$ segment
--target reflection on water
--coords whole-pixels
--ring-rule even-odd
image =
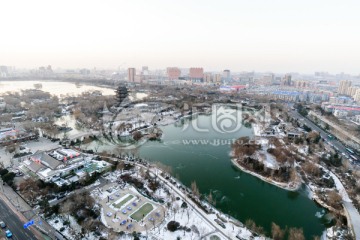
[[[54,124],[58,125],[59,126],[64,126],[72,128],[72,130],[67,132],[66,133],[67,136],[71,136],[74,135],[87,132],[87,129],[83,128],[78,124],[73,116],[67,115],[68,116],[63,116],[59,118],[56,118]],[[58,137],[61,137],[65,134],[62,132],[58,134]]]
[[[300,193],[296,191],[297,192],[288,191],[287,196],[288,194],[288,198],[294,200],[298,197]]]

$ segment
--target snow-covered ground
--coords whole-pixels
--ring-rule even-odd
[[[182,239],[199,239],[200,237],[210,233],[215,232],[215,228],[208,223],[204,221],[200,215],[191,207],[186,208],[186,209],[180,207],[181,203],[181,201],[176,201],[173,203],[175,208],[181,208],[177,213],[169,215],[164,223],[158,228],[153,228],[149,231],[149,235],[155,236],[159,239],[175,239],[179,236]],[[173,220],[179,222],[181,226],[185,226],[191,229],[191,231],[187,232],[183,230],[178,230],[174,232],[167,231],[166,225],[168,222]]]
[[[253,129],[255,137],[256,136],[261,136],[261,128],[259,124],[253,124]]]
[[[305,145],[303,146],[298,146],[298,148],[297,148],[299,153],[302,154],[307,155],[308,153],[308,151],[309,147]]]
[[[339,193],[341,196],[343,200],[343,201],[348,202],[352,202],[347,193],[344,187],[339,179],[335,174],[330,171],[328,171],[329,175],[333,178],[336,188],[339,192]]]
[[[67,238],[67,239],[72,240],[78,239],[79,236],[81,232],[81,227],[72,216],[56,216],[56,217],[49,220],[47,222]],[[64,225],[67,221],[69,224]]]
[[[356,237],[356,239],[360,239],[360,215],[359,213],[352,203],[352,202],[347,193],[345,188],[339,179],[335,174],[330,171],[329,172],[330,176],[333,178],[337,189],[342,197],[343,201],[343,204],[346,209],[347,213],[349,214],[350,220],[354,230]]]
[[[165,203],[161,205],[139,195],[136,189],[126,184],[119,184],[115,181],[121,175],[121,171],[117,171],[107,174],[105,178],[109,180],[109,184],[105,186],[96,188],[90,194],[102,205],[101,210],[100,218],[107,228],[116,229],[117,232],[123,231],[128,232],[125,226],[119,226],[118,217],[125,219],[125,215],[121,214],[114,219],[115,214],[110,217],[105,215],[113,209],[107,205],[115,203],[117,198],[122,198],[126,196],[130,193],[137,195],[142,199],[141,203],[149,202],[155,206],[154,210],[150,212],[144,221],[138,222],[131,221],[137,232],[141,232],[142,236],[140,239],[152,239],[156,240],[169,239],[176,239],[179,237],[184,240],[203,239],[207,240],[214,239],[219,239],[223,240],[230,239],[234,239],[238,236],[244,239],[250,239],[253,234],[243,226],[240,222],[225,215],[215,209],[207,203],[202,203],[212,210],[211,214],[206,213],[199,207],[187,196],[187,192],[176,186],[181,183],[173,184],[158,174],[162,170],[151,168],[150,174],[157,177],[162,182],[161,186],[154,194],[154,196],[163,199]],[[69,239],[78,239],[81,228],[71,216],[70,219],[70,224],[65,226],[63,224],[68,218],[68,216],[59,216],[50,220],[49,223],[59,230],[63,228],[61,232]],[[167,228],[168,223],[174,220],[182,226],[178,231],[170,232]],[[92,233],[82,239],[94,240],[101,238]],[[110,239],[133,239],[133,237],[126,235]],[[108,238],[107,231],[101,233],[103,237]],[[260,236],[251,239],[265,239]],[[106,204],[108,197],[113,200]],[[132,173],[131,176],[137,176],[137,173]],[[150,222],[150,217],[156,220]],[[135,163],[137,165],[136,170],[141,166]]]
[[[256,153],[257,154],[256,159],[257,159],[263,163],[267,168],[274,169],[276,170],[279,169],[279,165],[277,161],[274,156],[268,153],[267,151],[270,146],[269,147],[269,143],[268,139],[264,138],[262,138],[258,140],[257,143],[261,145],[261,150]]]

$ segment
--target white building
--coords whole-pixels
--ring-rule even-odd
[[[356,115],[355,118],[355,122],[360,123],[360,115]]]
[[[348,114],[348,112],[346,111],[335,109],[333,113],[334,116],[340,118],[346,117]]]

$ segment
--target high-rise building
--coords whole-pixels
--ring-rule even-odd
[[[217,84],[218,85],[220,85],[222,81],[222,77],[221,74],[214,74],[213,78],[213,82]]]
[[[203,68],[190,68],[189,71],[189,76],[191,80],[200,80],[200,82],[203,78],[204,73]]]
[[[352,97],[354,97],[354,96],[356,93],[357,89],[359,89],[359,87],[353,86],[351,88],[350,86],[347,90],[347,93],[346,94]]]
[[[135,81],[136,69],[134,68],[128,68],[128,80],[129,82],[133,82]]]
[[[353,96],[355,101],[359,103],[360,101],[360,89],[357,89],[355,95]]]
[[[149,71],[148,66],[142,66],[142,68],[141,75],[144,76],[148,76],[149,75]]]
[[[310,87],[310,82],[302,80],[298,80],[294,81],[294,86],[298,88],[306,88]]]
[[[209,83],[213,82],[212,74],[210,73],[204,73],[204,82]]]
[[[79,72],[80,74],[85,75],[89,75],[90,74],[90,70],[88,69],[87,69],[83,68],[85,69],[80,69]]]
[[[275,76],[274,74],[270,73],[271,74],[267,74],[263,75],[259,82],[261,84],[265,85],[269,85],[273,84]]]
[[[7,77],[8,73],[8,67],[6,66],[0,66],[0,77]]]
[[[291,86],[292,84],[292,79],[290,74],[286,74],[283,78],[281,82],[281,85],[287,86]]]
[[[223,71],[223,78],[227,80],[230,80],[231,74],[230,75],[230,70],[227,70],[227,69]]]
[[[350,88],[352,84],[352,82],[348,80],[342,80],[341,82],[340,80],[340,84],[338,89],[338,93],[341,94],[347,95],[348,93],[348,88]]]
[[[174,80],[179,79],[179,78],[181,74],[181,70],[179,68],[175,67],[168,67],[167,70],[167,75],[170,80]]]

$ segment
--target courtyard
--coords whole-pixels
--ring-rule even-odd
[[[143,196],[133,187],[128,187],[122,188],[118,183],[112,183],[99,188],[94,189],[91,194],[94,197],[101,207],[101,220],[106,226],[113,229],[118,232],[122,231],[129,232],[137,231],[138,232],[147,231],[157,226],[163,222],[165,214],[165,209],[162,205],[151,200]]]

